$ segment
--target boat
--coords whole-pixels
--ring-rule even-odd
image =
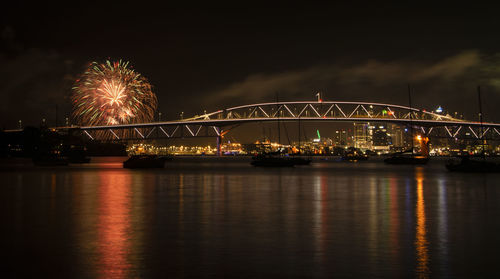
[[[462,156],[461,160],[451,159],[445,165],[448,170],[454,172],[478,172],[482,173],[495,172],[500,172],[500,164],[495,162],[488,161],[484,159],[472,159],[467,156]]]
[[[310,158],[306,158],[294,156],[292,156],[288,158],[293,161],[295,165],[308,165],[310,164],[312,160]]]
[[[301,154],[301,130],[300,117],[299,115],[298,128],[298,153],[294,155],[291,157],[295,164],[298,165],[311,165],[309,164],[313,161],[309,158],[305,158],[296,156]],[[288,137],[288,134],[287,135]]]
[[[341,157],[342,162],[343,161],[354,161],[352,162],[359,161],[363,161],[368,160],[368,156],[364,154],[360,154],[356,155],[352,154],[347,154]]]
[[[413,119],[412,114],[411,89],[410,85],[408,85],[409,111],[409,115],[411,135],[411,146],[410,150],[403,152],[398,152],[393,154],[389,158],[384,159],[384,163],[389,164],[395,164],[414,165],[418,164],[419,165],[427,164],[429,160],[427,144],[428,140],[426,141],[421,139],[421,144],[426,147],[424,148],[427,152],[423,151],[425,155],[421,155],[415,154],[414,149],[414,135],[412,119]]]
[[[368,160],[368,155],[365,154],[361,151],[353,148],[345,153],[341,158],[342,161],[349,161],[353,162],[360,161]]]
[[[165,156],[160,156],[158,157],[164,160],[164,162],[168,161],[172,161],[173,160],[173,156],[172,155],[169,155]]]
[[[90,157],[86,156],[86,153],[84,152],[70,152],[67,157],[70,164],[71,163],[75,164],[82,163],[89,163],[91,159]]]
[[[483,136],[484,136],[483,128],[482,111],[482,107],[480,87],[478,85],[477,89],[478,93],[479,113],[481,131],[480,132],[481,137],[480,137],[482,149],[482,156],[477,158],[472,158],[468,156],[460,156],[460,160],[456,159],[450,159],[445,165],[448,170],[454,172],[484,173],[493,172],[500,172],[500,164],[496,162],[493,162],[487,159],[485,153],[485,149]]]
[[[88,153],[86,147],[82,145],[77,144],[73,144],[69,146],[68,146],[66,150],[64,150],[61,154],[68,159],[69,163],[74,164],[88,163],[92,160],[91,159],[88,155]]]
[[[294,160],[289,157],[285,156],[269,154],[260,154],[252,157],[251,165],[258,167],[292,167],[296,164]]]
[[[68,157],[69,163],[75,164],[90,163],[91,159],[90,157]]]
[[[133,155],[125,161],[123,163],[123,167],[126,168],[163,168],[166,160],[166,157],[160,157],[156,155]]]
[[[305,163],[305,161],[292,159],[288,156],[283,154],[279,151],[276,152],[266,153],[256,155],[252,157],[251,165],[258,167],[292,167],[296,164],[300,162]],[[278,115],[278,119],[277,123],[278,133],[278,143],[281,143],[280,137],[281,131],[280,133],[280,129],[279,112]],[[278,105],[278,95],[276,103]],[[278,113],[279,108],[277,108]]]
[[[34,156],[32,159],[35,166],[66,166],[69,164],[68,160],[64,157],[53,154],[44,154],[42,155]]]
[[[384,158],[384,163],[389,164],[425,164],[429,161],[429,157],[428,156],[416,155],[412,152],[403,152],[399,153],[396,153],[392,155],[392,156],[385,159]]]

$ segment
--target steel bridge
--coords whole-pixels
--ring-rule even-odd
[[[391,123],[414,128],[420,133],[429,137],[500,140],[500,124],[495,123],[464,120],[426,110],[391,104],[360,102],[319,101],[271,102],[238,106],[199,115],[190,118],[170,121],[130,124],[98,126],[89,126],[75,127],[91,139],[120,140],[139,140],[169,138],[204,137],[217,137],[219,141],[223,135],[233,128],[245,123],[275,121],[291,121],[368,122],[380,122]]]

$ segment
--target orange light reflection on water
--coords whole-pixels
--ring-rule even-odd
[[[100,179],[98,203],[98,250],[100,270],[99,275],[103,278],[123,278],[128,276],[128,272],[131,266],[128,257],[130,250],[130,194],[131,178],[129,173],[101,172]]]
[[[423,175],[421,169],[418,169],[416,173],[417,185],[417,192],[416,215],[417,222],[416,227],[416,236],[415,243],[417,258],[417,265],[416,270],[418,278],[429,278],[429,269],[428,265],[429,261],[428,247],[427,232],[426,224],[425,205],[423,189]]]

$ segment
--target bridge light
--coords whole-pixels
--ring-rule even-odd
[[[318,92],[316,95],[318,98],[318,102],[322,102],[321,93],[322,92]]]
[[[436,113],[442,113],[443,111],[442,107],[440,106],[436,109]]]

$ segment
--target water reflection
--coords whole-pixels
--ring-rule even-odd
[[[428,263],[429,265],[428,245],[426,223],[425,203],[424,199],[423,186],[423,174],[421,168],[416,169],[417,191],[416,216],[417,219],[416,228],[416,238],[415,243],[417,255],[417,265],[416,270],[418,278],[429,278],[429,270]]]
[[[184,218],[184,175],[181,173],[179,176],[179,184],[178,188],[179,202],[179,223],[181,231],[182,231],[183,222]]]
[[[55,209],[56,195],[56,174],[52,173],[51,176],[51,182],[50,193],[50,197],[51,209],[53,210]]]
[[[100,183],[98,191],[98,225],[97,229],[98,239],[98,250],[99,264],[101,267],[99,274],[102,278],[123,278],[127,277],[131,264],[128,259],[131,244],[130,241],[130,196],[131,178],[129,172],[99,172]]]
[[[440,257],[441,255],[442,266],[444,267],[442,271],[447,275],[448,271],[446,267],[448,264],[448,222],[447,199],[447,191],[445,181],[444,179],[438,179],[438,212],[439,210],[438,217],[438,233],[439,249],[441,250]]]
[[[390,237],[389,235],[390,243],[390,250],[394,261],[396,261],[399,256],[399,249],[398,251],[399,243],[399,237],[400,233],[399,228],[400,228],[399,213],[400,210],[398,202],[398,189],[397,180],[394,178],[389,178],[388,182],[390,189],[390,196],[389,200],[390,208]]]
[[[317,175],[314,179],[313,189],[314,193],[313,204],[314,202],[314,214],[313,216],[314,226],[313,226],[316,245],[317,256],[323,261],[325,254],[325,241],[327,237],[326,225],[328,221],[328,210],[327,206],[328,192],[328,181],[326,175]]]
[[[372,270],[377,267],[377,260],[378,256],[376,253],[378,250],[378,246],[379,242],[377,236],[379,229],[379,223],[378,207],[377,186],[377,179],[373,176],[369,181],[368,197],[367,202],[369,203],[368,210],[367,208],[369,218],[367,223],[368,227],[367,232],[368,236],[367,239],[367,243],[368,251],[375,251],[370,254],[368,258],[368,264]]]
[[[471,187],[477,177],[449,174],[442,169],[403,167],[395,171],[384,169],[328,169],[328,164],[325,169],[303,168],[273,170],[237,169],[155,170],[134,171],[104,168],[59,170],[36,170],[28,175],[4,172],[0,191],[3,219],[7,224],[4,237],[16,262],[11,270],[26,268],[27,256],[36,273],[43,270],[54,278],[140,278],[173,277],[320,278],[339,277],[365,278],[470,277],[478,270],[494,271],[495,249],[499,244],[494,234],[499,225],[499,207],[492,202],[484,206],[484,191],[488,189],[488,201],[499,200],[498,187]],[[485,178],[487,183],[496,186],[499,176],[492,175]]]

